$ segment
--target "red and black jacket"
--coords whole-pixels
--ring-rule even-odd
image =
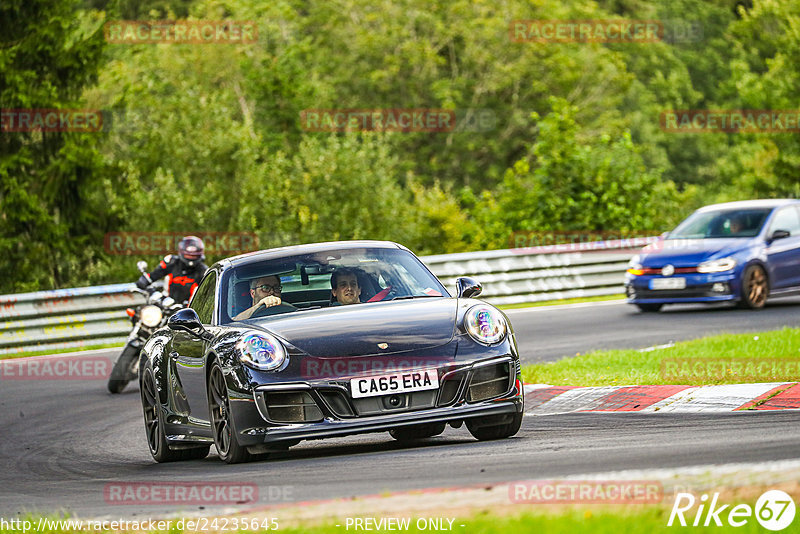
[[[196,262],[194,266],[190,267],[183,262],[177,255],[167,255],[149,275],[143,274],[135,284],[143,289],[151,283],[166,277],[163,291],[177,302],[181,303],[189,300],[197,288],[208,267],[201,261]]]

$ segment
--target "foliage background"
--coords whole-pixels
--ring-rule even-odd
[[[393,239],[422,254],[509,247],[511,233],[519,230],[663,232],[699,205],[725,200],[799,195],[800,137],[796,134],[668,134],[658,127],[659,112],[674,109],[800,109],[800,3],[788,0],[565,0],[557,3],[534,0],[271,0],[5,0],[0,6],[0,108],[105,109],[114,120],[102,134],[0,132],[0,294],[136,279],[133,258],[108,255],[102,248],[106,232],[176,231],[256,232],[263,247],[338,239]],[[491,131],[436,133],[312,133],[301,130],[300,111],[311,108],[435,108],[492,110],[497,120]],[[105,21],[179,18],[253,20],[258,24],[259,43],[246,45],[107,44],[101,31]],[[670,31],[662,43],[564,44],[512,43],[508,35],[509,22],[518,19],[661,19]]]

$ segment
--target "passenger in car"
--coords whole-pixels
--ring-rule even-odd
[[[281,297],[282,286],[280,280],[277,276],[272,275],[256,279],[250,282],[250,292],[253,302],[252,306],[233,317],[235,321],[249,319],[262,305],[266,308],[270,308],[278,306],[295,308],[287,303],[283,303]]]
[[[331,287],[332,294],[335,300],[331,305],[344,305],[360,303],[361,289],[359,285],[356,269],[344,267],[335,270],[331,276]]]

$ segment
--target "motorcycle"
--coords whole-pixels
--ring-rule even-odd
[[[142,294],[145,298],[145,303],[136,309],[129,308],[125,311],[131,319],[133,327],[126,344],[115,363],[109,378],[107,386],[110,393],[115,394],[122,392],[129,382],[138,377],[139,357],[140,351],[152,333],[166,324],[168,318],[184,306],[160,291],[160,285],[156,284],[143,289],[135,288],[130,291]],[[137,267],[144,275],[147,271],[147,263],[139,260]]]

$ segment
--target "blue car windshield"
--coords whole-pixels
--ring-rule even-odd
[[[403,299],[450,296],[437,278],[428,271],[415,255],[405,250],[381,248],[363,248],[359,249],[339,249],[254,262],[238,266],[224,276],[221,291],[223,307],[220,311],[221,325],[236,320],[258,320],[264,317],[319,308],[334,308],[342,305]],[[264,296],[279,296],[281,305],[261,306],[255,310],[250,309]],[[332,286],[334,280],[343,288],[340,297],[333,297]]]
[[[746,238],[758,235],[772,209],[725,209],[727,210],[703,211],[695,212],[670,232],[666,239],[699,239],[722,238]]]

